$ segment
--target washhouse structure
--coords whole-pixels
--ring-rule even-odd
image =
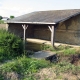
[[[42,11],[38,11],[34,12],[19,16],[7,21],[8,26],[8,30],[13,33],[14,33],[22,38],[24,38],[24,42],[26,38],[40,39],[45,40],[51,41],[52,46],[54,46],[54,42],[67,43],[67,44],[80,45],[80,9],[71,9],[69,10],[58,10]]]

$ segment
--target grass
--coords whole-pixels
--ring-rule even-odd
[[[52,69],[56,74],[57,75],[58,75],[57,78],[61,79],[62,77],[63,76],[59,75],[61,73],[71,73],[76,75],[76,74],[80,73],[80,66],[76,66],[67,61],[64,60],[54,64],[55,63],[50,63],[50,62],[43,59],[41,60],[30,58],[29,59],[28,55],[33,54],[35,53],[32,51],[26,51],[26,53],[24,56],[22,52],[23,52],[22,42],[21,39],[13,34],[10,34],[10,33],[3,30],[0,30],[0,62],[2,62],[0,66],[0,80],[6,80],[4,79],[8,80],[6,79],[11,80],[16,80],[15,78],[17,74],[18,77],[18,79],[23,80],[36,80],[35,73],[37,73],[43,68],[49,68],[54,67],[54,70]],[[56,52],[59,56],[60,54],[62,59],[65,55],[66,56],[76,55],[76,53],[80,54],[80,48],[77,52],[76,49],[73,48],[69,46],[58,46],[57,48],[53,48],[53,47],[46,45],[48,46],[42,46],[42,50],[48,50],[54,52]],[[12,77],[12,73],[16,74],[13,78],[14,79],[11,79]],[[7,61],[3,63],[2,61],[6,60],[4,61]],[[46,78],[45,76],[45,80],[48,80],[50,79],[46,79]]]
[[[4,21],[2,20],[0,20],[0,24],[4,24]]]
[[[66,73],[67,73],[67,72],[76,74],[80,73],[80,66],[76,66],[71,64],[71,63],[63,61],[63,62],[58,63],[55,67],[57,68],[55,70],[56,74],[63,73],[61,72]]]
[[[70,49],[66,49],[63,51],[63,55],[67,56],[68,55],[72,55],[76,54],[76,50],[74,49],[72,49],[68,48]]]
[[[53,52],[60,53],[58,54],[63,53],[61,54],[66,56],[76,54],[76,52],[75,48],[73,48],[70,46],[65,46],[67,45],[63,46],[61,45],[55,48],[51,47],[53,46],[46,45],[41,49],[44,50],[48,50]]]
[[[71,64],[71,63],[63,61],[64,62],[60,62],[56,64],[54,64],[44,60],[39,60],[31,58],[25,57],[27,56],[21,56],[23,57],[18,57],[18,58],[13,60],[9,62],[7,62],[1,65],[0,68],[0,80],[4,80],[5,77],[6,79],[11,77],[9,76],[12,72],[19,74],[17,75],[22,77],[18,77],[21,79],[19,80],[36,80],[36,79],[35,75],[34,77],[35,73],[39,72],[39,70],[41,70],[43,68],[49,68],[50,66],[50,68],[53,67],[55,68],[53,69],[52,69],[55,73],[57,76],[57,78],[61,78],[61,76],[59,76],[61,72],[62,73],[64,74],[65,73],[70,73],[75,74],[75,75],[80,73],[80,66],[76,66]],[[7,75],[8,73],[9,75]],[[12,80],[11,78],[10,80]],[[15,80],[15,77],[14,78]]]
[[[27,78],[31,78],[29,77],[34,73],[35,73],[42,68],[43,68],[47,67],[51,65],[50,63],[44,60],[39,60],[28,58],[25,56],[21,57],[20,57],[10,62],[8,62],[4,64],[1,66],[0,67],[0,73],[1,71],[0,75],[1,73],[4,77],[4,73],[5,74],[8,72],[16,72],[18,74]],[[27,75],[27,76],[26,77],[26,75]],[[7,77],[7,76],[6,75],[6,77]]]
[[[41,48],[41,50],[47,50],[52,51],[56,51],[56,49],[49,45],[42,45]]]

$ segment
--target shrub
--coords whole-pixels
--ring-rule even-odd
[[[23,53],[23,47],[22,40],[20,38],[13,34],[9,32],[4,30],[0,30],[0,61],[4,61],[3,60],[11,58],[19,55]]]
[[[4,80],[3,74],[2,76],[0,73],[0,80]]]

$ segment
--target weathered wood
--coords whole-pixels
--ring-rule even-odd
[[[9,24],[6,24],[6,32],[8,29]]]
[[[52,33],[52,29],[49,25],[48,27]]]
[[[54,48],[54,40],[55,36],[54,38],[55,34],[54,36],[55,31],[55,27],[53,25],[52,27],[51,38],[51,43]]]
[[[49,30],[50,28],[51,34],[51,43],[54,48],[54,40],[55,36],[54,38],[55,34],[55,27],[53,26],[48,26]]]
[[[25,24],[23,25],[22,26],[24,30],[24,36],[23,41],[24,49],[25,51],[25,47],[26,35],[26,29],[28,28],[28,24],[27,27]]]

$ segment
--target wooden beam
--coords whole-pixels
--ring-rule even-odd
[[[24,36],[23,40],[24,50],[25,52],[25,47],[26,35],[26,29],[28,28],[28,24],[27,27],[25,24],[23,25],[22,26],[24,30]]]
[[[55,36],[55,27],[54,26],[50,26],[52,27],[51,38],[51,43],[54,48],[54,44]]]
[[[48,27],[52,33],[52,29],[51,26],[48,26]]]

